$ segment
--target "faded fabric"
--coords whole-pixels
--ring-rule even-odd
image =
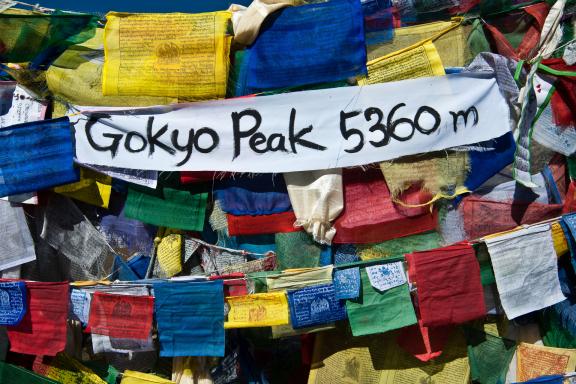
[[[13,205],[9,202],[5,201],[0,201],[0,231],[3,235],[3,240],[0,244],[0,270],[5,270],[36,260],[36,254],[33,240],[28,226],[23,208]]]
[[[41,236],[45,241],[71,261],[73,265],[71,272],[72,277],[76,280],[94,280],[106,276],[113,261],[113,251],[106,241],[105,237],[97,230],[70,199],[57,195],[52,195],[44,214],[44,221]]]
[[[132,256],[136,253],[140,253],[151,257],[154,243],[153,241],[157,230],[154,226],[143,223],[140,221],[127,218],[123,211],[116,215],[110,213],[102,216],[98,230],[105,235],[107,241],[116,253],[120,254],[126,257]]]
[[[440,247],[442,242],[442,239],[437,231],[430,231],[430,232],[392,239],[381,243],[373,244],[360,244],[356,245],[357,253],[361,260],[368,260],[400,256],[411,252],[432,249]]]
[[[524,314],[547,307],[565,300],[564,296],[561,290],[558,275],[557,260],[551,236],[550,225],[543,224],[485,239],[492,263],[501,303],[508,319],[513,319]]]
[[[381,292],[372,287],[367,273],[365,269],[361,269],[361,274],[362,292],[360,298],[346,301],[346,308],[353,336],[359,336],[380,333],[408,326],[416,323],[416,318],[410,297],[408,284],[404,284],[400,286]]]
[[[462,208],[465,231],[468,239],[475,239],[490,234],[512,229],[522,224],[528,224],[535,223],[556,217],[560,215],[562,211],[562,204],[543,204],[534,202],[516,201],[493,201],[485,199],[475,195],[471,195],[463,199]]]
[[[22,320],[28,308],[28,300],[25,281],[15,281],[13,282],[0,282],[0,325],[5,326],[11,326],[18,325]]]
[[[336,169],[334,170],[284,173],[284,177],[290,198],[291,203],[297,219],[294,225],[298,227],[303,227],[307,232],[311,234],[314,240],[322,244],[329,244],[331,243],[336,231],[332,224],[342,211],[344,207],[344,202],[342,182],[342,169]]]
[[[368,60],[373,60],[389,54],[416,46],[420,46],[429,41],[433,42],[444,67],[459,67],[463,66],[472,60],[473,56],[469,48],[466,40],[471,27],[462,25],[460,19],[454,18],[449,21],[439,21],[398,28],[394,29],[394,37],[392,41],[368,46]]]
[[[266,20],[261,29],[260,34],[252,46],[247,49],[244,58],[245,66],[244,73],[240,73],[241,83],[246,84],[242,95],[254,93],[254,91],[336,81],[366,73],[366,54],[364,36],[364,22],[360,0],[338,0],[327,2],[286,8]],[[341,18],[344,13],[347,18]]]
[[[111,294],[100,292],[95,292],[92,296],[90,307],[89,323],[88,324],[91,333],[118,338],[140,339],[143,340],[147,339],[152,329],[152,324],[154,300],[153,296],[139,296]]]
[[[73,165],[74,151],[74,143],[69,118],[58,119],[26,123],[14,125],[0,129],[0,145],[5,149],[0,160],[0,174],[2,178],[0,185],[0,196],[4,196],[35,191],[59,185],[77,181],[78,177]]]
[[[473,248],[467,244],[450,246],[427,251],[415,252],[406,256],[410,267],[410,281],[416,284],[418,291],[417,297],[419,309],[423,325],[429,327],[459,324],[485,316],[486,312],[483,290],[480,278],[480,268]]]
[[[390,199],[391,195],[379,169],[370,169],[365,172],[344,169],[343,173],[344,191],[344,209],[341,215],[335,220],[336,235],[333,242],[338,244],[347,243],[361,244],[368,243],[377,243],[396,238],[429,231],[434,229],[436,225],[433,215],[425,208],[403,208],[395,206]],[[410,193],[401,198],[407,203],[418,204],[426,201],[424,196],[420,193]]]
[[[10,350],[14,352],[33,355],[39,355],[54,356],[65,349],[66,343],[66,335],[67,319],[69,308],[69,287],[68,282],[55,283],[33,282],[25,282],[28,293],[28,309],[22,321],[16,326],[7,326],[8,337],[10,341]]]
[[[172,228],[189,230],[194,231],[202,231],[204,226],[207,197],[207,193],[194,193],[168,188],[162,189],[162,197],[131,188],[129,190],[124,209],[124,215],[128,218],[139,220],[145,223]]]
[[[223,284],[222,280],[208,282],[192,282],[162,283],[154,285],[155,299],[155,310],[160,342],[160,356],[166,357],[181,356],[224,356],[224,303]]]
[[[433,199],[439,197],[446,197],[451,198],[458,194],[458,189],[462,190],[470,167],[467,152],[440,152],[425,155],[427,156],[413,156],[391,161],[380,163],[380,166],[393,200],[398,200],[401,193],[408,189],[413,185],[418,185],[421,190],[430,194]]]

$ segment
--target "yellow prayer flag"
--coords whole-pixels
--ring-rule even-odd
[[[288,305],[285,291],[280,292],[262,293],[243,296],[226,297],[226,302],[230,307],[228,315],[228,321],[224,323],[225,329],[235,328],[256,327],[262,327],[288,324],[289,319],[288,312]]]
[[[97,384],[105,384],[107,383],[103,380],[91,370],[76,360],[63,353],[59,353],[55,359],[49,367],[45,375],[49,378],[65,384],[70,383]]]
[[[521,343],[517,349],[517,366],[516,381],[523,382],[540,376],[549,375],[562,374],[574,371],[576,367],[576,349],[568,349],[548,347],[525,343]]]
[[[445,75],[444,67],[435,46],[432,42],[425,42],[425,43],[408,50],[392,53],[374,60],[368,62],[367,65],[368,72],[367,76],[358,79],[358,84],[363,85],[405,80],[415,78],[437,76]]]
[[[60,186],[54,188],[54,191],[58,193],[83,202],[99,207],[108,208],[112,189],[112,179],[110,176],[104,175],[86,168],[80,168],[80,179],[78,182]]]
[[[313,268],[306,268],[290,270],[286,270],[279,274],[266,277],[266,282],[269,292],[280,290],[301,288],[312,285],[323,284],[327,284],[332,282],[333,266],[325,266],[327,267]]]
[[[569,251],[568,244],[561,226],[559,222],[555,222],[551,224],[551,230],[554,248],[558,257],[559,257],[565,254]]]
[[[139,372],[127,370],[123,374],[121,384],[173,384],[173,382],[159,377],[151,374],[147,374]]]
[[[453,67],[464,66],[473,58],[467,43],[467,37],[472,29],[472,25],[462,25],[463,18],[459,17],[453,17],[451,21],[440,21],[399,28],[394,29],[394,37],[392,41],[367,47],[368,60],[370,61],[386,55],[412,49],[416,46],[421,45],[427,42],[434,42],[435,47],[444,66]]]
[[[182,236],[178,234],[173,234],[163,237],[157,248],[157,256],[160,266],[165,273],[167,277],[171,277],[181,272],[182,270]]]
[[[180,13],[158,14],[133,14],[112,12],[108,14],[105,30],[105,61],[103,75],[103,95],[142,95],[175,97],[196,100],[223,98],[226,92],[231,36],[226,35],[231,13],[226,11],[205,13],[189,14]]]
[[[398,346],[396,340],[397,334],[393,332],[357,337],[352,337],[348,330],[342,329],[338,329],[321,333],[316,336],[313,359],[309,376],[308,384],[332,384],[336,383],[355,384],[402,384],[406,383],[455,384],[468,384],[470,371],[466,348],[466,342],[461,330],[455,330],[444,347],[442,355],[435,359],[427,362],[422,362]]]
[[[126,96],[104,96],[102,92],[102,75],[104,63],[104,53],[103,49],[104,39],[104,29],[96,29],[95,37],[83,43],[69,47],[45,72],[46,80],[49,90],[53,93],[56,100],[62,100],[73,104],[87,106],[146,106],[170,104],[178,102],[178,98],[142,96],[138,95]],[[64,113],[58,112],[63,117],[66,113],[66,109]],[[53,114],[53,118],[58,116]]]

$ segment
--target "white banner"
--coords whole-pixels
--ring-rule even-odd
[[[81,108],[84,114],[75,119],[77,160],[82,163],[126,168],[167,171],[223,171],[268,173],[327,169],[362,165],[410,155],[480,142],[501,136],[509,131],[509,109],[499,90],[495,78],[475,77],[468,75],[450,75],[371,85],[308,91],[260,97],[251,97],[138,109],[100,108]]]

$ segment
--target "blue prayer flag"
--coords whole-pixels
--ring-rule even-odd
[[[253,176],[242,176],[232,179],[226,179],[221,181],[217,181],[214,192],[215,198],[219,201],[223,211],[235,215],[266,215],[285,212],[291,210],[292,208],[286,186],[282,175],[261,174]]]
[[[345,305],[336,298],[334,284],[320,285],[312,286],[296,290],[288,291],[288,298],[290,309],[291,322],[294,329],[325,324],[339,320],[347,319]]]
[[[6,196],[21,193],[31,192],[77,181],[79,176],[75,170],[73,161],[74,155],[74,143],[69,119],[64,118],[20,124],[7,127],[0,129],[0,145],[2,152],[0,159],[0,196]]]
[[[90,294],[83,290],[79,289],[72,289],[70,293],[70,312],[69,317],[74,320],[80,321],[83,326],[86,327],[88,323],[90,304],[91,298]]]
[[[340,270],[334,270],[334,282],[335,294],[337,299],[353,299],[357,298],[360,294],[361,281],[360,278],[360,272],[358,267],[353,267],[355,268],[351,268]]]
[[[160,356],[164,357],[185,356],[216,356],[223,357],[225,350],[223,280],[217,280],[209,282],[179,282],[154,284],[155,306],[156,317],[160,346]]]
[[[27,310],[27,301],[26,286],[24,281],[17,281],[15,282],[0,282],[0,325],[7,325],[11,326],[18,325],[22,320]]]
[[[286,8],[268,17],[262,27],[258,37],[251,47],[247,48],[238,81],[247,88],[240,94],[248,94],[263,90],[338,81],[367,73],[366,64],[366,52],[364,32],[364,17],[360,0],[330,0],[332,1]]]

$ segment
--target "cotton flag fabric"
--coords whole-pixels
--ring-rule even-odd
[[[33,355],[55,356],[59,352],[63,351],[66,345],[66,333],[69,302],[69,282],[50,283],[46,282],[26,282],[28,294],[28,309],[22,321],[16,326],[8,326],[7,331],[10,342],[10,350],[14,352]]]
[[[365,269],[361,269],[361,295],[358,299],[346,301],[346,308],[353,336],[359,336],[385,332],[415,324],[417,321],[411,299],[408,284],[404,284],[400,286],[390,289],[384,292],[380,292],[371,285],[368,275]]]
[[[4,362],[0,362],[0,382],[5,383],[40,384],[58,384],[59,382],[43,376],[37,374],[33,372],[23,368],[16,365],[10,364]]]
[[[410,277],[417,287],[417,292],[418,305],[424,327],[442,326],[462,323],[485,316],[486,312],[483,290],[480,277],[480,267],[476,257],[475,252],[471,245],[465,244],[459,244],[427,251],[416,252],[406,256],[410,266],[410,271],[414,272]]]
[[[117,295],[100,292],[95,292],[92,297],[90,308],[89,323],[88,323],[91,333],[117,338],[138,339],[147,339],[152,329],[152,325],[154,302],[154,298],[150,296]]]
[[[285,291],[280,292],[260,293],[245,296],[227,297],[226,301],[230,308],[227,321],[224,325],[227,329],[232,328],[263,327],[289,324],[289,316],[288,303]]]
[[[366,73],[366,53],[364,35],[364,22],[360,0],[338,0],[287,8],[266,20],[257,39],[246,51],[244,61],[245,67],[240,74],[240,84],[245,83],[245,88],[242,94],[248,94],[258,90],[287,87],[344,80],[350,77]]]
[[[129,370],[125,370],[122,376],[121,384],[173,384],[172,380],[167,380],[154,375]]]
[[[320,285],[307,287],[297,290],[288,291],[288,298],[292,327],[295,329],[317,325],[326,324],[346,318],[346,310],[344,304],[336,296],[333,283],[326,285]]]
[[[128,218],[139,220],[145,223],[172,228],[196,231],[202,231],[204,226],[204,218],[206,209],[207,193],[193,193],[186,191],[169,188],[162,189],[162,196],[157,196],[157,193],[152,193],[152,191],[129,188],[124,210],[124,215]]]
[[[3,240],[0,244],[0,270],[5,270],[36,260],[36,253],[33,239],[27,224],[25,213],[22,207],[5,201],[0,201],[0,231],[3,235]]]
[[[160,345],[160,356],[166,357],[183,356],[224,356],[224,305],[223,284],[222,280],[207,282],[192,282],[162,283],[154,285],[155,299],[155,309]]]
[[[112,12],[108,14],[105,30],[105,61],[103,71],[103,84],[102,89],[104,95],[163,96],[194,100],[223,98],[225,96],[228,72],[228,60],[231,38],[227,33],[227,25],[231,16],[228,11],[190,14],[179,13],[161,14],[133,14]]]
[[[342,180],[342,169],[335,169],[333,170],[285,173],[284,178],[286,182],[291,203],[297,218],[294,225],[302,227],[313,236],[314,240],[322,244],[331,244],[333,238],[336,232],[332,225],[332,223],[342,211],[344,207],[344,202]]]
[[[513,319],[517,317],[556,304],[566,299],[561,290],[558,276],[557,259],[552,240],[550,226],[546,224],[532,226],[498,236],[487,238],[485,240],[491,258],[501,303],[508,318]]]
[[[74,142],[71,127],[67,117],[58,119],[20,124],[0,129],[0,146],[4,149],[0,158],[0,174],[2,178],[0,185],[0,196],[4,196],[35,191],[73,182],[78,180],[78,176],[74,169]]]
[[[27,296],[26,285],[24,281],[17,281],[13,282],[0,282],[0,325],[7,326],[5,325],[11,326],[18,325],[22,320],[27,310]]]

